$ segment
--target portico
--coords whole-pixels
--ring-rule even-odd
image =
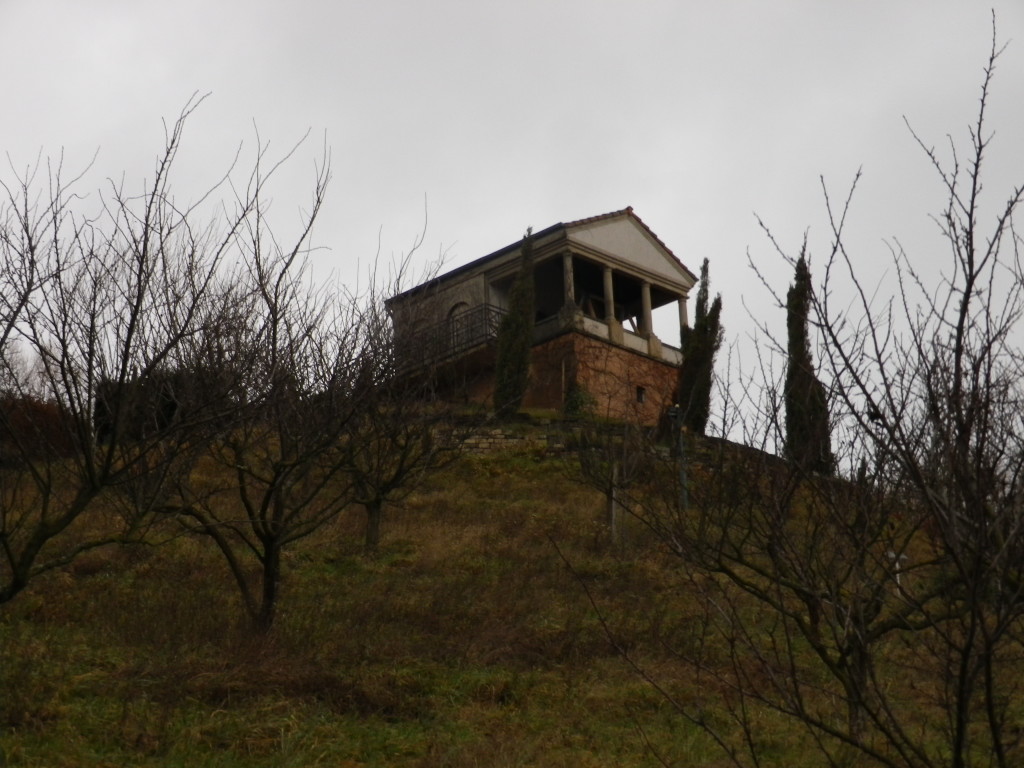
[[[560,404],[569,385],[578,386],[581,370],[594,371],[606,363],[613,351],[641,357],[648,362],[618,360],[615,376],[632,382],[620,385],[624,397],[654,391],[670,399],[676,368],[683,362],[680,350],[661,342],[654,328],[654,311],[675,303],[680,327],[688,324],[686,301],[696,278],[630,208],[612,213],[550,227],[532,235],[535,307],[534,344],[538,348],[570,334],[601,343],[566,343],[564,339],[555,346],[563,351],[559,371],[544,370],[552,355],[536,355],[530,379],[538,383],[535,400]],[[406,360],[433,365],[462,358],[478,349],[484,350],[493,342],[501,316],[507,311],[510,291],[520,268],[521,240],[389,300],[388,306],[394,320],[396,337],[407,342]],[[591,386],[612,394],[617,385],[595,379]],[[662,379],[661,383],[633,381],[641,370],[644,376]]]

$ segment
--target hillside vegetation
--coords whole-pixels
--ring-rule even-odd
[[[578,483],[572,460],[524,453],[463,457],[394,510],[378,556],[364,555],[360,510],[353,510],[291,552],[285,566],[279,622],[266,638],[253,633],[238,600],[238,592],[216,550],[206,541],[182,537],[170,526],[150,532],[151,545],[96,550],[37,580],[0,614],[0,727],[9,765],[40,766],[618,766],[672,764],[718,765],[723,753],[638,675],[620,653],[622,649],[677,695],[693,701],[708,695],[676,654],[697,638],[692,606],[675,575],[674,561],[634,524],[623,546],[611,547],[603,520],[604,498]],[[788,749],[783,729],[778,749]]]

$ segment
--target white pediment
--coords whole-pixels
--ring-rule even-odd
[[[686,291],[694,285],[694,278],[678,260],[638,221],[629,214],[616,217],[569,225],[567,235],[570,240],[605,254],[612,258],[635,267],[657,278],[668,286]]]

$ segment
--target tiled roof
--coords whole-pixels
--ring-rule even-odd
[[[696,281],[696,277],[652,230],[640,218],[630,205],[623,209],[565,223],[555,224],[533,234],[533,238],[540,238],[561,230],[565,230],[619,217],[626,216],[632,219],[689,275]],[[518,240],[500,249],[447,272],[392,297],[389,302],[396,300],[464,273],[520,246],[522,241]]]

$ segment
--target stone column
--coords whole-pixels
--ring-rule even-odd
[[[687,301],[687,297],[685,294],[681,294],[677,300],[679,316],[679,321],[680,327],[689,327],[688,318]]]
[[[572,254],[567,252],[562,255],[563,269],[564,305],[567,309],[574,309],[575,305],[574,284],[572,258]]]
[[[615,316],[614,301],[613,276],[613,271],[611,267],[604,267],[604,291],[605,313],[605,321],[608,328],[609,340],[620,345],[624,343],[624,334],[622,325]]]
[[[653,335],[652,300],[651,299],[651,284],[645,280],[641,285],[642,314],[641,323],[641,332],[644,337],[649,338]]]
[[[605,321],[610,325],[615,321],[614,306],[613,273],[611,267],[605,266],[603,275],[604,284]]]

